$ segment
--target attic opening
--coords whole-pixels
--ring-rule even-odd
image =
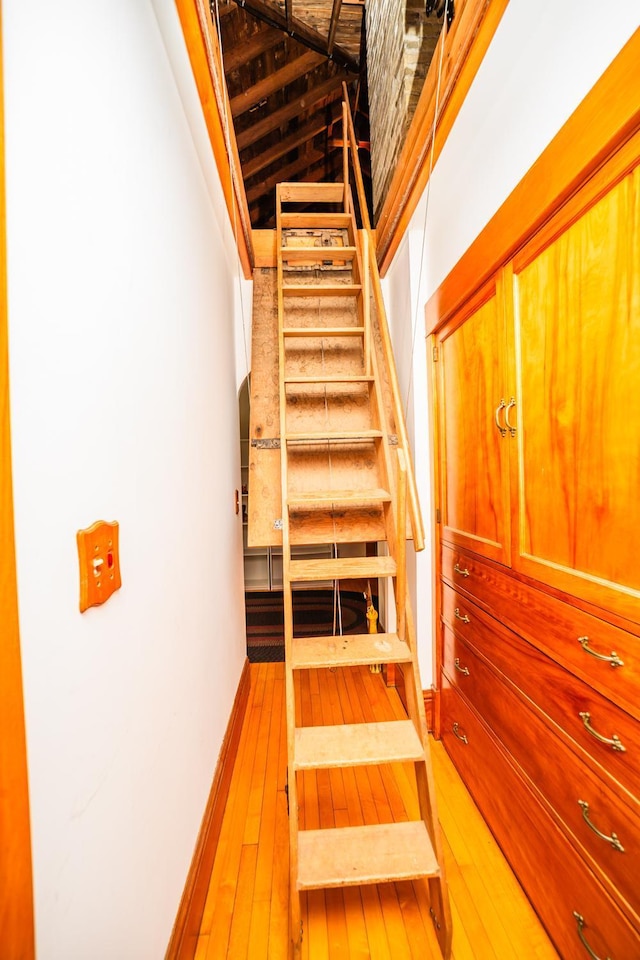
[[[275,185],[281,181],[328,182],[342,180],[342,149],[341,98],[345,84],[352,112],[370,218],[374,226],[381,215],[445,20],[451,25],[454,9],[453,0],[385,0],[376,4],[356,0],[209,0],[211,17],[219,39],[228,97],[227,116],[233,127],[251,229],[273,229],[275,225]]]

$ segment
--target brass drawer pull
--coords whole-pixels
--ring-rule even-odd
[[[462,674],[469,677],[470,670],[465,666],[460,666],[460,658],[455,658],[454,665],[455,669]]]
[[[458,607],[455,607],[454,614],[455,618],[459,620],[464,623],[470,623],[470,618],[466,614],[462,615]]]
[[[509,430],[512,437],[515,437],[516,433],[516,426],[511,424],[509,420],[509,412],[516,404],[516,400],[512,397],[509,403],[506,407],[505,413],[505,417],[504,417],[506,425]]]
[[[621,752],[626,752],[626,748],[622,743],[617,735],[615,734],[609,739],[598,733],[590,724],[591,716],[590,712],[580,712],[579,716],[582,720],[585,729],[597,740],[604,745],[611,746],[614,751]]]
[[[579,939],[592,960],[600,960],[600,959],[590,946],[585,937],[583,932],[584,922],[584,918],[576,910],[573,913],[577,923],[577,931]],[[605,960],[611,960],[608,956]]]
[[[614,668],[624,666],[624,661],[620,659],[615,651],[612,651],[610,655],[601,654],[595,651],[588,646],[589,640],[589,636],[583,636],[578,638],[578,641],[586,653],[599,660],[607,662]]]
[[[470,576],[469,570],[466,568],[462,569],[457,562],[454,567],[454,572],[466,578]]]
[[[505,409],[506,405],[504,398],[502,398],[495,412],[495,423],[502,437],[506,436],[507,431],[507,427],[501,425],[499,419],[500,411]]]
[[[452,731],[455,736],[458,739],[466,745],[468,744],[468,739],[464,733],[459,732],[459,722],[454,722],[452,727]]]
[[[591,821],[589,817],[589,804],[582,800],[578,800],[578,803],[582,810],[583,819],[589,828],[601,839],[609,843],[613,849],[624,853],[624,849],[615,832],[608,836],[600,831]]]

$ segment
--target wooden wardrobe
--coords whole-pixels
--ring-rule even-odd
[[[563,958],[640,959],[640,218],[640,141],[637,85],[635,103],[609,127],[598,111],[616,63],[589,101],[585,101],[537,165],[427,307],[433,374],[438,556],[438,594],[436,729]]]

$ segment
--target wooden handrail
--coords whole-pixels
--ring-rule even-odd
[[[424,529],[411,455],[391,339],[388,326],[376,256],[375,234],[371,227],[358,154],[358,147],[348,97],[347,85],[343,83],[343,115],[347,118],[348,137],[357,195],[363,227],[368,242],[363,245],[363,256],[367,256],[369,267],[368,271],[379,323],[383,353],[388,372],[392,396],[393,411],[398,435],[398,442],[405,455],[407,474],[407,489],[412,532],[415,551],[424,550]]]

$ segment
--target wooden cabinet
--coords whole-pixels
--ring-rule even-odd
[[[440,331],[438,378],[442,463],[442,540],[467,548],[640,624],[640,555],[632,531],[640,531],[640,317],[640,170],[636,168],[575,219],[575,210],[561,212],[542,237],[537,235]],[[553,226],[559,235],[549,242]]]
[[[640,571],[640,134],[636,134],[584,184],[458,309],[442,319],[434,337],[439,525],[438,606],[439,728],[445,744],[561,954],[571,960],[592,956],[629,960],[640,958]]]

